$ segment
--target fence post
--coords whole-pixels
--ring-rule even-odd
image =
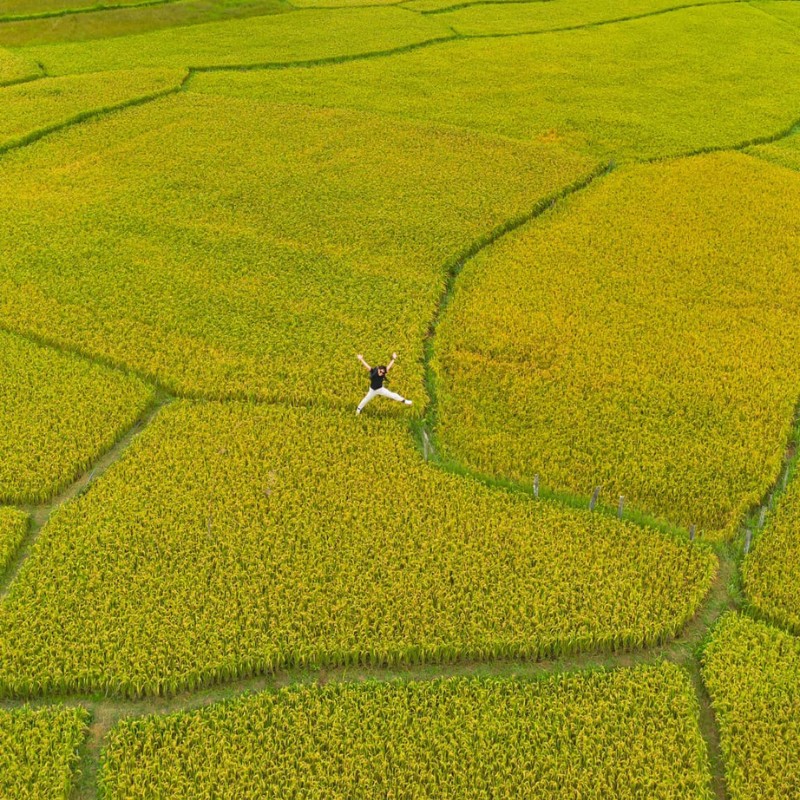
[[[427,462],[429,458],[429,441],[427,432],[424,428],[422,431],[423,443],[423,448],[424,460]]]
[[[762,506],[760,510],[758,524],[758,528],[762,528],[764,524],[766,512],[766,506]]]
[[[689,528],[689,537],[690,541],[693,541],[695,537],[695,526],[693,523]]]
[[[752,533],[751,529],[747,528],[746,533],[744,547],[744,553],[746,556],[749,552],[751,544]]]
[[[537,473],[534,477],[533,487],[534,497],[538,499],[539,495],[539,476]]]
[[[601,488],[598,485],[595,489],[591,498],[589,506],[589,510],[593,511],[597,502]]]
[[[618,509],[618,518],[622,520],[624,509],[624,496],[620,494],[619,498]]]

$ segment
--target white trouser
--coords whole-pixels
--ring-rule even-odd
[[[382,387],[376,390],[371,388],[359,404],[358,409],[360,411],[376,396],[382,396],[398,402],[404,402],[405,398],[398,394],[391,391],[384,387]]]

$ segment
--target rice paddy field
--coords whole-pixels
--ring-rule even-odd
[[[0,799],[329,798],[784,800],[800,797],[800,479],[796,478],[800,418],[800,0],[0,0]],[[412,404],[377,397],[355,414],[372,380],[357,359],[370,366],[393,364],[385,386]]]

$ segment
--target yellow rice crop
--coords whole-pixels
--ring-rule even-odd
[[[22,55],[20,53],[2,48],[0,48],[0,87],[4,84],[35,77],[41,74],[41,71],[33,59]]]
[[[0,709],[0,797],[10,800],[68,800],[77,776],[78,748],[85,738],[89,714],[83,707],[44,707],[35,709],[26,706],[15,710]]]
[[[725,760],[727,789],[732,800],[786,800],[797,797],[800,790],[800,665],[800,639],[744,616],[729,613],[718,625],[704,655],[703,677],[710,694],[720,732],[722,750]]]
[[[744,562],[742,570],[744,585],[748,600],[759,613],[791,630],[796,634],[800,634],[800,485],[795,479],[779,501],[776,509],[756,541],[753,549]]]
[[[219,397],[240,396],[357,404],[365,381],[354,355],[361,351],[372,364],[384,362],[395,348],[401,354],[395,385],[420,400],[422,343],[441,291],[448,263],[465,246],[515,216],[527,213],[540,199],[591,170],[596,163],[553,144],[524,144],[431,125],[409,124],[353,112],[267,105],[250,101],[182,94],[67,131],[0,159],[0,322],[17,330],[31,332],[145,372],[178,392]]]
[[[181,70],[134,70],[39,80],[0,89],[0,104],[3,108],[3,115],[0,119],[0,151],[25,142],[38,132],[58,126],[92,112],[122,105],[178,87],[186,74]]]
[[[296,14],[282,14],[230,20],[149,32],[136,35],[62,44],[58,43],[20,49],[20,53],[42,62],[50,75],[143,67],[173,67],[177,68],[276,63],[337,58],[391,49],[455,35],[444,23],[395,8],[354,8],[334,12],[309,10]]]
[[[0,576],[22,541],[27,530],[28,522],[27,514],[16,509],[0,507]]]
[[[139,380],[48,348],[40,347],[10,334],[0,332],[0,452],[0,502],[40,502],[47,499],[81,473],[127,429],[131,426],[152,398],[152,390]]]
[[[750,148],[748,152],[776,164],[800,171],[800,135],[796,134],[795,135],[782,139],[773,143]]]
[[[672,637],[696,611],[717,571],[712,552],[615,519],[496,490],[425,466],[401,422],[388,418],[322,410],[181,401],[164,409],[117,463],[82,498],[61,507],[44,529],[0,609],[0,686],[6,694],[99,690],[132,695],[166,693],[290,665],[430,663],[515,656],[537,658],[594,650],[639,647]]]
[[[466,35],[501,34],[541,31],[594,24],[662,11],[680,6],[708,4],[708,0],[612,0],[550,0],[546,2],[510,3],[499,0],[489,3],[479,2],[437,16],[436,18],[452,26],[458,33]],[[436,9],[462,5],[458,0],[412,0],[406,6],[417,10]]]
[[[463,271],[436,338],[440,434],[448,454],[480,471],[530,482],[537,473],[545,486],[586,495],[602,485],[602,497],[613,506],[623,494],[626,504],[686,526],[693,524],[715,538],[730,534],[746,510],[757,503],[776,479],[800,392],[800,327],[795,302],[800,293],[800,176],[741,154],[720,154],[621,170],[480,254]]]
[[[193,712],[124,720],[109,735],[101,782],[108,800],[162,797],[193,799],[246,797],[271,798],[435,798],[458,800],[509,797],[666,800],[710,798],[708,760],[698,726],[698,709],[688,677],[675,665],[663,664],[615,671],[566,674],[538,681],[457,679],[411,683],[401,682],[297,687],[246,697]]]
[[[797,118],[800,107],[800,36],[793,28],[744,4],[715,4],[618,24],[567,32],[504,38],[462,39],[391,57],[341,64],[318,69],[199,75],[192,83],[193,90],[287,102],[361,109],[408,118],[433,120],[524,139],[558,138],[619,159],[660,157],[739,143],[782,130]]]

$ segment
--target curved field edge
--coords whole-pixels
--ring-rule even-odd
[[[14,508],[0,506],[0,576],[4,572],[26,535],[28,528],[29,521],[27,513]]]
[[[453,344],[440,356],[442,344],[430,343],[426,354],[429,376],[428,387],[434,397],[450,390],[445,396],[450,409],[445,431],[441,430],[441,398],[435,401],[433,419],[437,436],[444,439],[443,460],[457,468],[460,462],[475,471],[533,486],[535,472],[541,475],[540,493],[555,482],[547,474],[559,468],[560,481],[555,484],[561,491],[579,491],[587,498],[594,486],[604,486],[605,497],[623,495],[626,507],[638,508],[689,528],[695,522],[698,535],[704,528],[707,534],[718,528],[727,539],[751,510],[758,507],[782,471],[796,413],[798,375],[792,373],[792,337],[797,335],[779,304],[784,291],[791,292],[799,275],[784,263],[781,282],[775,286],[773,271],[780,270],[779,250],[764,242],[756,248],[759,254],[775,253],[776,262],[764,276],[764,282],[750,269],[732,270],[738,275],[751,275],[753,283],[734,292],[702,289],[703,296],[718,297],[721,304],[720,321],[726,316],[725,306],[739,309],[736,319],[746,341],[779,340],[769,359],[761,344],[754,345],[757,355],[747,361],[747,369],[732,364],[742,375],[740,380],[727,372],[728,356],[722,359],[723,376],[716,383],[726,382],[726,393],[739,396],[738,408],[745,397],[756,403],[751,384],[761,385],[758,402],[770,405],[769,418],[776,420],[763,435],[752,429],[750,418],[737,422],[726,410],[716,425],[700,430],[700,417],[683,444],[693,446],[698,453],[674,443],[666,454],[645,443],[637,443],[636,457],[667,458],[674,472],[676,459],[684,458],[687,470],[698,474],[678,480],[674,475],[658,494],[671,497],[679,490],[698,493],[702,487],[703,473],[724,474],[725,465],[711,467],[696,443],[713,433],[716,444],[705,456],[717,458],[721,447],[740,448],[745,440],[755,463],[766,465],[757,482],[743,474],[742,491],[722,524],[713,525],[702,517],[721,494],[710,484],[699,502],[689,493],[677,507],[655,508],[636,496],[637,485],[630,474],[627,482],[615,478],[604,465],[595,465],[594,474],[582,474],[583,486],[567,484],[558,449],[552,444],[549,464],[542,460],[550,451],[543,447],[547,442],[534,435],[538,416],[552,417],[551,426],[541,434],[549,436],[562,418],[575,429],[570,446],[581,454],[584,440],[594,442],[595,449],[606,435],[609,463],[625,474],[625,453],[635,431],[623,429],[626,415],[635,412],[640,425],[646,398],[642,396],[642,383],[661,389],[665,380],[649,383],[643,378],[663,360],[664,347],[640,361],[635,374],[617,367],[629,362],[621,339],[602,346],[593,343],[609,339],[599,328],[585,342],[580,335],[580,326],[576,321],[592,317],[584,307],[600,302],[613,309],[622,308],[630,329],[636,328],[636,347],[639,354],[647,340],[647,325],[633,325],[639,297],[650,291],[638,277],[642,270],[637,266],[629,279],[624,265],[646,263],[656,257],[648,251],[643,257],[636,256],[636,242],[628,243],[624,253],[616,239],[626,240],[627,232],[621,234],[605,217],[613,217],[614,201],[607,196],[616,190],[638,207],[635,229],[642,228],[641,242],[651,240],[646,231],[651,216],[660,220],[656,225],[666,236],[682,230],[681,211],[673,214],[664,193],[678,187],[675,202],[691,208],[695,227],[703,216],[705,207],[717,209],[718,201],[705,199],[714,195],[718,170],[742,175],[747,181],[759,179],[775,196],[774,209],[780,218],[776,227],[764,222],[763,228],[784,231],[789,222],[783,205],[797,195],[798,182],[792,174],[759,165],[744,155],[715,155],[626,169],[579,195],[572,196],[552,212],[501,241],[470,264],[470,272],[455,286],[456,316],[445,316],[445,335],[462,342],[457,349]],[[691,263],[693,231],[687,231],[670,247],[671,258],[685,249],[688,266],[675,263],[673,271],[682,276],[679,288],[668,295],[682,298],[673,311],[660,300],[656,305],[665,306],[658,316],[658,330],[676,328],[675,336],[686,344],[675,353],[683,359],[699,329],[708,323],[693,325],[691,284],[708,282],[699,259],[696,270]],[[608,413],[603,412],[604,381],[609,384],[608,396],[612,401],[614,381],[624,382],[627,376],[636,383],[624,397],[639,397],[632,409],[609,406]],[[603,280],[590,269],[582,270],[578,253],[592,252],[594,257],[603,258],[606,251],[612,254],[614,278],[605,290]],[[707,379],[690,381],[690,372],[684,369],[679,373],[692,389],[676,387],[677,395],[688,399],[680,405],[685,416],[695,399],[712,413],[713,408],[703,400]],[[641,183],[653,171],[673,189],[662,189],[658,198],[636,197],[628,185],[634,178]],[[593,226],[608,231],[602,242],[571,241],[567,229],[578,213],[578,239],[589,229],[583,215],[603,216]],[[575,278],[549,272],[549,265],[561,247],[574,264]],[[556,395],[566,397],[580,381],[595,388],[579,401],[548,400],[549,386],[561,387]],[[779,298],[771,317],[756,313],[762,294],[773,292]],[[587,427],[574,420],[580,407],[590,410],[597,404],[599,416]],[[770,364],[779,364],[787,375],[774,386]],[[559,364],[580,360],[585,369],[559,372]],[[751,461],[737,458],[724,459],[729,471]],[[509,318],[513,318],[524,330],[511,335]],[[710,300],[702,304],[704,321],[713,311]],[[551,309],[546,301],[550,293],[561,301]],[[660,410],[654,419],[671,419],[669,411]],[[470,369],[474,375],[475,388],[465,384]],[[724,434],[727,417],[737,432]],[[497,411],[497,429],[491,427],[492,412]],[[731,201],[727,194],[719,199],[720,207]],[[648,469],[649,481],[660,472]],[[769,216],[768,201],[759,206]],[[743,231],[750,222],[746,218],[742,226],[734,226]],[[735,246],[736,251],[746,254],[748,248]],[[527,240],[533,243],[529,253],[525,248]],[[560,283],[568,283],[569,289],[560,289]],[[490,450],[480,448],[491,440]],[[483,395],[472,390],[483,386]],[[448,315],[453,313],[448,297]],[[515,460],[505,453],[515,451]],[[589,292],[584,291],[586,286],[595,287]],[[474,302],[480,297],[480,309]],[[558,410],[552,403],[564,405]],[[524,343],[518,343],[524,333]]]
[[[522,790],[543,792],[567,781],[574,791],[628,786],[619,797],[637,796],[638,773],[646,767],[658,770],[665,797],[710,798],[708,761],[698,726],[698,709],[687,675],[675,665],[661,664],[649,667],[562,675],[540,680],[456,679],[416,682],[329,684],[323,687],[297,687],[246,697],[193,712],[124,720],[112,729],[103,752],[100,784],[105,797],[138,797],[143,790],[184,798],[198,780],[206,787],[223,787],[234,764],[238,782],[260,797],[278,796],[287,785],[303,784],[305,796],[379,796],[392,789],[411,794],[416,790],[448,797],[477,797],[501,784],[510,794]],[[567,754],[559,744],[566,730],[579,741]],[[318,769],[309,770],[308,753],[319,754]],[[460,752],[459,760],[453,762],[450,751]],[[579,736],[590,728],[592,737]]]
[[[153,389],[137,379],[76,357],[43,347],[15,335],[0,331],[0,364],[4,377],[0,395],[0,422],[5,432],[0,445],[0,502],[22,505],[44,503],[68,486],[112,447],[115,443],[146,410],[153,400]]]
[[[189,76],[186,70],[145,69],[53,78],[40,78],[34,85],[26,84],[0,89],[0,99],[6,110],[6,116],[0,124],[0,155],[30,144],[46,136],[94,118],[146,103],[179,91]]]
[[[10,710],[0,709],[0,795],[17,800],[44,798],[55,800],[66,800],[70,797],[79,777],[79,750],[86,738],[89,712],[80,707],[49,706],[34,708],[26,706]]]
[[[702,675],[710,696],[719,728],[722,751],[725,759],[726,780],[731,800],[781,800],[795,795],[800,781],[800,770],[795,756],[800,746],[800,724],[796,711],[800,702],[800,639],[776,628],[740,614],[728,613],[715,627],[702,655]]]
[[[323,410],[179,402],[162,411],[116,464],[78,500],[60,507],[46,526],[0,608],[0,626],[14,636],[0,636],[0,679],[6,696],[102,690],[122,696],[169,694],[292,666],[412,664],[518,657],[539,659],[587,651],[620,651],[661,643],[678,634],[707,595],[718,566],[713,553],[634,526],[490,490],[423,465],[402,424],[386,419],[359,419]],[[377,463],[366,462],[358,451],[361,434],[383,455]],[[37,615],[28,609],[36,596]]]
[[[185,27],[168,28],[129,36],[76,42],[56,43],[20,48],[17,52],[42,62],[50,75],[145,67],[185,68],[199,71],[221,69],[229,70],[272,69],[290,66],[300,67],[385,57],[456,38],[448,26],[390,6],[343,9],[335,13],[312,10],[202,23]]]
[[[377,364],[395,349],[401,356],[391,378],[404,393],[420,401],[422,344],[450,262],[464,243],[524,212],[541,197],[592,168],[594,162],[555,143],[521,143],[431,124],[401,123],[361,112],[307,109],[186,93],[74,128],[0,161],[0,200],[10,224],[0,234],[6,280],[0,282],[0,314],[5,327],[134,371],[182,396],[355,407],[366,388],[366,376],[354,357],[358,351]],[[197,193],[197,149],[202,146],[216,154],[202,178],[204,192]],[[170,164],[169,191],[151,168],[154,159]],[[78,236],[91,238],[94,248],[87,254]],[[231,183],[231,165],[239,163],[236,183]],[[383,309],[380,315],[363,313],[370,306]],[[62,168],[80,153],[73,170]]]

